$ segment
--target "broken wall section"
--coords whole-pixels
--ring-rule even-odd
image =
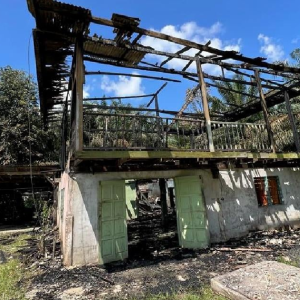
[[[80,265],[99,262],[98,206],[100,199],[99,182],[109,180],[118,180],[160,178],[174,178],[182,176],[199,176],[199,182],[202,186],[206,208],[211,242],[219,242],[245,235],[251,230],[268,229],[288,225],[299,227],[300,221],[300,172],[299,168],[275,168],[273,169],[237,169],[220,171],[219,178],[214,179],[210,170],[186,170],[150,172],[122,172],[89,174],[85,173],[63,174],[59,189],[61,195],[63,188],[63,199],[59,196],[58,217],[65,264]],[[277,176],[281,190],[283,203],[278,205],[272,205],[263,207],[259,206],[254,185],[254,177]]]

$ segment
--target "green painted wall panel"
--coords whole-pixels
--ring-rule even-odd
[[[175,178],[176,203],[177,217],[177,225],[180,247],[195,249],[205,248],[209,246],[209,238],[208,225],[205,208],[205,204],[202,195],[202,191],[199,177],[195,176],[188,176],[184,177],[179,177]]]
[[[100,183],[99,208],[99,239],[100,259],[100,263],[103,264],[118,260],[122,260],[128,257],[127,225],[126,222],[126,210],[125,187],[125,182],[121,179],[116,181],[104,181]]]

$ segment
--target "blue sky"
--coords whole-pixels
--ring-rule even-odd
[[[109,1],[89,0],[69,0],[65,2],[91,9],[94,15],[106,18],[110,18],[113,12],[141,18],[141,27],[174,34],[181,37],[203,42],[210,39],[213,46],[225,49],[238,49],[245,55],[255,57],[260,56],[267,57],[269,62],[288,59],[291,51],[300,46],[300,33],[298,24],[299,20],[300,0],[282,1],[277,0],[271,1],[262,0],[242,1],[232,0],[228,1],[220,0],[201,1],[197,0],[183,1],[167,0],[161,1],[113,0]],[[33,18],[27,9],[26,0],[0,0],[1,8],[0,12],[1,28],[0,67],[8,65],[31,73],[35,76],[35,67],[33,43],[30,39],[31,31],[35,24]],[[159,81],[132,79],[128,77],[104,77],[99,76],[87,78],[85,92],[86,96],[112,96],[126,93],[137,94],[143,93],[147,94],[155,91],[164,83]],[[184,100],[186,88],[193,87],[193,83],[182,79],[182,83],[170,83],[162,93],[159,99],[162,108],[179,109]],[[87,65],[87,70],[113,70],[106,66]],[[170,50],[158,41],[143,40],[146,45],[154,43],[163,50]],[[111,28],[105,29],[100,25],[97,30],[97,34],[105,36],[106,32],[111,32]],[[134,100],[132,104],[140,104],[146,102]],[[132,70],[118,69],[122,72],[132,72]],[[148,57],[149,61],[154,62],[152,57]],[[169,66],[176,64],[175,60]],[[214,69],[208,70],[214,74]],[[136,72],[143,74],[140,70]]]

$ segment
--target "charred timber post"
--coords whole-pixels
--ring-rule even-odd
[[[284,94],[286,107],[291,125],[293,136],[297,152],[300,153],[300,145],[299,134],[297,130],[297,128],[294,117],[292,112],[289,95],[287,91],[285,91]]]
[[[206,123],[207,134],[208,138],[209,148],[210,152],[215,152],[214,147],[212,135],[211,124],[209,109],[208,105],[207,94],[207,90],[206,85],[205,83],[202,69],[200,60],[199,57],[196,61],[198,77],[199,77],[199,81],[202,97],[202,101]]]
[[[255,70],[254,74],[255,74],[256,81],[260,97],[262,109],[266,125],[268,134],[268,136],[272,151],[274,154],[276,151],[276,149],[273,134],[270,122],[268,116],[267,105],[264,94],[262,89],[260,77],[260,74],[258,70]]]
[[[166,229],[168,224],[167,223],[167,217],[168,211],[167,202],[166,185],[166,181],[164,178],[160,178],[159,180],[160,194],[161,205],[162,213],[161,215],[162,219],[162,225],[164,229]]]
[[[76,151],[82,151],[83,149],[83,94],[84,74],[83,51],[83,43],[81,39],[77,39],[76,46],[75,54],[76,58],[75,59],[76,63],[75,68],[76,95],[75,114],[75,147]]]
[[[157,133],[159,141],[159,144],[162,139],[161,132],[160,121],[159,114],[159,110],[158,95],[155,95],[155,111],[156,115]]]
[[[165,88],[168,83],[166,81],[159,89],[154,95],[153,93],[153,96],[151,100],[149,102],[146,107],[149,107],[152,103],[157,97],[160,92]]]

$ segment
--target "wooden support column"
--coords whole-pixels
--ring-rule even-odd
[[[167,227],[167,218],[168,210],[167,203],[166,186],[166,180],[162,178],[160,178],[159,181],[160,193],[160,197],[162,212],[161,216],[162,218],[162,224],[165,230]]]
[[[158,97],[159,96],[155,95],[155,106],[156,116],[159,117],[159,108]]]
[[[274,153],[276,152],[275,143],[271,126],[268,116],[267,104],[266,103],[265,97],[263,93],[262,87],[261,85],[260,74],[258,70],[255,70],[254,72],[259,93],[261,102],[262,109],[266,125],[268,134],[268,136],[272,151]]]
[[[214,148],[212,135],[211,124],[209,109],[207,95],[207,91],[206,84],[204,80],[204,77],[200,60],[198,57],[196,60],[198,79],[199,77],[199,83],[201,91],[202,97],[202,101],[205,119],[206,121],[206,125],[208,140],[210,153],[215,151]]]
[[[295,142],[296,150],[299,154],[300,152],[300,142],[299,135],[295,121],[292,111],[290,101],[289,95],[287,91],[285,91],[284,94],[286,107],[291,125],[292,130],[293,134],[294,142]]]
[[[174,187],[169,187],[171,188],[168,188],[170,203],[171,208],[175,208],[175,204],[174,197],[175,199],[174,194]]]
[[[82,40],[78,39],[77,40],[76,44],[75,57],[75,63],[76,61],[75,70],[75,78],[76,92],[75,115],[75,150],[78,151],[82,151],[83,147],[83,92],[84,76],[83,49],[83,45]]]

